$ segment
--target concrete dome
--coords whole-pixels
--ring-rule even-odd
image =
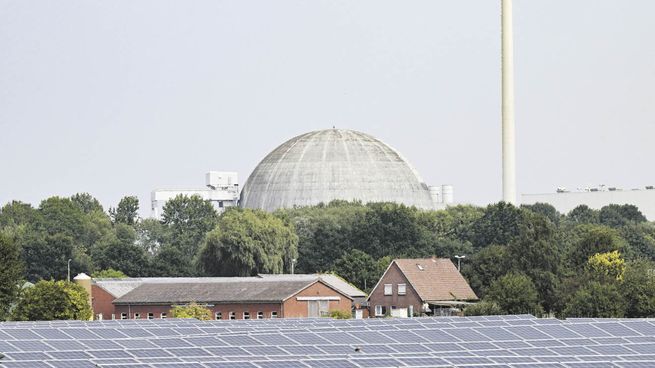
[[[350,200],[360,200],[364,202],[394,202],[431,210],[433,205],[428,187],[405,159],[395,150],[379,140],[367,134],[350,130],[329,129],[311,132],[292,138],[275,149],[260,162],[247,180],[241,193],[240,206],[247,208],[257,208],[272,211],[281,208],[315,205],[322,202],[327,203],[335,199]]]

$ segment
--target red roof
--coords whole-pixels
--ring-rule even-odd
[[[467,282],[454,265],[449,259],[441,258],[430,258],[426,259],[397,259],[391,262],[396,264],[423,301],[471,300],[477,300],[478,298]]]

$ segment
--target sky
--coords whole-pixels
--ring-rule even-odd
[[[150,192],[157,188],[203,187],[206,170],[237,171],[242,185],[256,164],[270,151],[289,138],[309,131],[336,127],[367,132],[399,150],[430,185],[452,184],[457,202],[483,205],[501,200],[500,41],[500,0],[355,1],[257,0],[113,0],[98,1],[0,0],[0,204],[16,199],[37,205],[48,196],[90,192],[106,207],[115,206],[123,195],[138,195],[143,216],[150,213]],[[517,155],[518,193],[551,193],[558,187],[577,188],[604,184],[628,189],[655,184],[655,171],[649,163],[655,153],[655,0],[514,0]]]

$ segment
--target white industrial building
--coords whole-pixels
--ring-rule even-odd
[[[206,188],[188,189],[161,189],[152,191],[151,196],[151,201],[152,217],[159,218],[161,217],[165,203],[179,195],[191,196],[196,195],[200,196],[202,199],[210,201],[220,213],[227,207],[238,206],[239,191],[238,174],[235,172],[225,172],[211,171],[206,174]]]
[[[521,200],[521,204],[547,203],[551,204],[560,212],[565,214],[580,205],[586,205],[591,208],[598,209],[610,204],[630,204],[636,206],[649,221],[655,220],[655,189],[652,185],[641,189],[624,190],[617,188],[601,186],[597,188],[588,188],[583,190],[571,191],[561,188],[554,193],[534,194],[523,194]]]

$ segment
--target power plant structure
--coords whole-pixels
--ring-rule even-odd
[[[517,203],[516,174],[516,153],[515,132],[514,109],[514,84],[513,39],[513,17],[512,0],[501,0],[501,14],[502,74],[502,159],[503,201],[513,204]]]
[[[206,176],[206,188],[177,190],[173,189],[153,190],[151,199],[152,217],[160,218],[165,202],[179,195],[197,195],[212,202],[219,211],[232,206],[270,211],[279,209],[326,204],[334,200],[370,202],[393,202],[428,210],[444,208],[454,202],[454,188],[450,185],[428,186],[418,173],[400,153],[380,140],[362,132],[333,128],[306,133],[295,137],[283,143],[263,158],[250,175],[240,191],[237,172],[209,172]]]

